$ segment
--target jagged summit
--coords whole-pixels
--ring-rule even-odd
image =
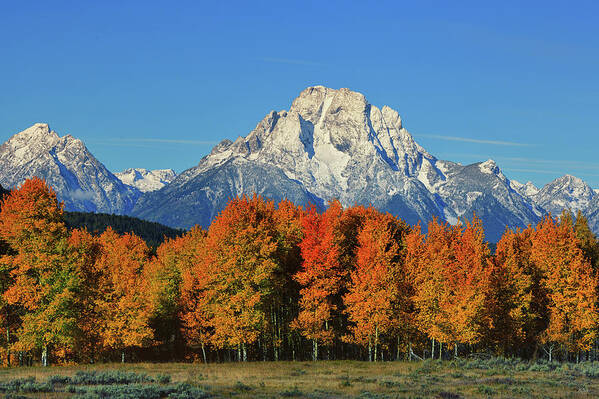
[[[61,137],[45,123],[38,123],[14,135],[0,147],[0,184],[8,188],[20,185],[26,179],[35,176],[43,178],[54,188],[60,200],[64,201],[66,210],[83,211],[92,211],[114,213],[126,213],[130,211],[139,195],[139,191],[122,183],[91,154],[82,141],[69,135]]]
[[[537,222],[549,210],[556,216],[565,208],[584,211],[593,229],[599,232],[599,194],[580,179],[568,174],[539,189],[530,182],[524,184],[506,178],[498,164],[492,159],[467,165],[438,159],[419,145],[408,131],[397,111],[389,107],[370,104],[362,94],[351,90],[313,86],[304,90],[292,101],[288,110],[271,111],[245,136],[221,142],[195,166],[177,175],[171,170],[126,169],[115,176],[96,160],[81,141],[69,135],[61,137],[46,124],[36,124],[13,136],[0,149],[0,184],[11,187],[34,175],[44,178],[52,185],[70,210],[128,213],[175,227],[207,226],[233,196],[256,193],[277,201],[287,198],[300,205],[314,204],[322,210],[330,199],[337,198],[347,207],[356,204],[371,205],[399,216],[410,223],[422,222],[423,227],[434,217],[453,223],[476,213],[482,219],[488,239],[495,242],[507,227],[524,227]]]
[[[269,112],[247,136],[221,142],[193,168],[183,172],[171,183],[159,191],[143,196],[133,212],[139,216],[158,215],[155,220],[172,225],[177,222],[170,215],[179,206],[186,209],[200,209],[199,201],[211,202],[210,213],[217,212],[226,202],[223,193],[250,194],[250,188],[260,193],[268,191],[268,187],[299,187],[306,192],[293,191],[296,198],[322,204],[336,197],[346,206],[356,204],[370,204],[400,216],[412,224],[421,221],[425,224],[434,217],[456,223],[461,216],[487,212],[493,206],[501,206],[501,226],[495,230],[502,232],[506,225],[523,226],[538,220],[540,213],[529,200],[510,188],[508,181],[494,161],[464,166],[451,162],[439,160],[420,146],[406,129],[398,112],[388,106],[378,107],[369,103],[363,94],[345,88],[335,89],[315,85],[302,91],[292,102],[288,110]],[[277,181],[266,181],[257,185],[248,179],[254,169],[258,177],[265,169],[278,169]],[[196,215],[196,221],[203,223],[210,219],[205,215]],[[222,181],[223,186],[214,184],[225,172],[228,177]],[[244,167],[237,174],[232,171]],[[277,191],[279,196],[285,193]]]
[[[554,215],[558,215],[565,209],[570,209],[572,212],[583,211],[588,208],[596,194],[594,190],[585,182],[581,179],[572,175],[566,174],[545,185],[540,191],[532,196],[535,202]]]

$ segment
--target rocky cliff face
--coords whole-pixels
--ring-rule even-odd
[[[574,214],[578,211],[585,211],[589,206],[594,197],[597,195],[589,185],[581,179],[570,175],[565,175],[547,184],[539,191],[531,197],[537,204],[553,214],[555,216],[559,216],[563,209],[570,209]]]
[[[491,214],[497,209],[492,228],[493,240],[506,224],[522,227],[537,221],[542,213],[533,203],[513,188],[494,162],[465,166],[437,159],[417,144],[403,125],[398,112],[386,106],[380,108],[368,103],[362,94],[345,89],[336,90],[320,86],[305,89],[293,102],[289,110],[269,113],[247,136],[221,142],[197,166],[182,173],[169,185],[150,195],[144,195],[134,209],[134,215],[153,218],[163,223],[173,224],[159,209],[177,207],[196,210],[188,214],[191,223],[203,223],[220,210],[216,204],[225,204],[225,194],[251,194],[248,184],[242,184],[242,178],[256,169],[278,170],[270,179],[256,182],[251,188],[260,193],[265,193],[272,184],[282,188],[292,185],[303,192],[298,203],[314,202],[321,206],[337,197],[346,207],[355,204],[371,204],[380,209],[396,214],[411,223],[428,222],[434,217],[456,223],[459,217],[469,217],[474,213]],[[188,195],[192,192],[206,192],[212,205],[207,207],[203,197]],[[228,175],[226,187],[216,183],[222,180],[223,169]],[[158,203],[159,197],[169,199]]]
[[[420,221],[423,225],[435,218],[453,223],[476,214],[482,219],[488,240],[497,241],[507,227],[523,227],[537,223],[548,210],[556,217],[565,208],[575,211],[582,210],[595,232],[599,234],[599,194],[580,179],[567,175],[539,189],[529,182],[525,184],[509,180],[493,160],[467,165],[437,159],[415,142],[396,111],[386,106],[379,108],[367,102],[362,94],[346,89],[333,89],[317,86],[302,91],[287,110],[269,112],[247,136],[221,142],[195,166],[176,176],[172,170],[129,169],[114,176],[90,153],[81,141],[70,136],[60,137],[45,124],[37,124],[9,139],[0,149],[0,185],[11,187],[34,175],[45,178],[70,210],[129,214],[175,227],[207,226],[234,196],[259,194],[276,201],[287,198],[300,205],[312,204],[323,210],[329,200],[338,199],[347,207],[356,204],[371,205],[394,214],[413,224]]]
[[[131,211],[140,193],[137,189],[124,184],[90,153],[83,142],[69,135],[60,137],[45,124],[38,123],[12,137],[0,147],[0,185],[9,188],[20,185],[25,179],[35,176],[44,178],[56,192],[59,200],[64,201],[66,210],[99,212],[125,214]]]

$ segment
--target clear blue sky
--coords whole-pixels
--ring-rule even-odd
[[[598,3],[594,1],[400,2],[346,2],[328,1],[302,2],[100,1],[55,1],[2,2],[0,9],[0,140],[4,139],[36,122],[47,122],[61,135],[69,133],[84,140],[92,152],[114,172],[130,167],[172,168],[179,172],[196,164],[218,141],[247,134],[271,109],[287,109],[295,96],[306,86],[320,84],[335,88],[347,87],[364,93],[370,102],[379,106],[386,104],[400,111],[406,127],[427,150],[440,158],[467,163],[494,158],[509,177],[542,185],[565,173],[577,175],[599,189],[599,44]]]

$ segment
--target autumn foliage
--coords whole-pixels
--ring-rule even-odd
[[[570,359],[596,356],[599,321],[597,314],[599,245],[582,215],[547,216],[537,225],[521,230],[507,229],[493,254],[485,240],[481,221],[476,217],[451,225],[434,220],[425,227],[408,225],[398,218],[370,207],[355,206],[346,208],[334,200],[323,211],[312,205],[305,209],[285,200],[277,204],[257,196],[234,198],[206,230],[196,226],[181,237],[166,240],[153,255],[144,241],[132,233],[118,234],[110,229],[99,235],[65,227],[61,203],[42,179],[33,178],[3,198],[0,214],[0,289],[1,357],[4,364],[40,362],[79,362],[183,359],[202,361],[356,358],[374,361],[396,359],[449,358],[479,352],[526,358]]]

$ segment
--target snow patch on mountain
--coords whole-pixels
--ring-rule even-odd
[[[510,185],[514,190],[518,192],[522,195],[529,198],[535,195],[539,192],[539,189],[530,181],[526,182],[528,183],[523,184],[515,180],[510,180]]]
[[[173,169],[165,169],[151,170],[140,168],[130,168],[115,174],[123,183],[137,188],[142,192],[146,192],[155,191],[160,189],[172,181],[177,176]]]
[[[437,159],[415,142],[412,136],[404,127],[399,113],[387,106],[380,108],[367,102],[362,94],[346,89],[333,89],[321,86],[305,88],[293,102],[288,111],[270,111],[247,136],[221,142],[195,167],[183,172],[168,185],[156,192],[143,196],[133,212],[139,215],[151,215],[159,211],[156,202],[159,196],[170,199],[168,203],[160,202],[161,206],[171,207],[183,203],[188,207],[199,209],[203,207],[191,195],[192,190],[204,190],[209,183],[213,204],[215,198],[231,189],[212,184],[226,171],[229,175],[237,164],[250,169],[255,168],[258,176],[265,167],[282,170],[283,180],[264,181],[265,185],[276,184],[282,187],[290,181],[298,183],[306,192],[305,197],[324,204],[333,199],[339,199],[345,207],[357,204],[371,205],[399,216],[412,224],[421,221],[424,225],[434,217],[454,223],[461,217],[470,217],[475,213],[489,214],[495,206],[500,214],[492,221],[503,225],[491,228],[493,240],[508,224],[513,227],[522,227],[539,220],[540,210],[527,198],[511,187],[509,182],[493,160],[466,166]],[[230,174],[226,184],[235,184],[235,191],[239,192],[239,181],[233,182]],[[207,220],[206,216],[198,214],[196,220]],[[160,221],[169,224],[166,214]]]
[[[570,175],[565,175],[547,184],[539,191],[531,197],[537,204],[553,214],[554,216],[558,216],[565,209],[569,209],[574,213],[587,210],[593,199],[597,195],[593,189],[585,182],[580,178]]]

